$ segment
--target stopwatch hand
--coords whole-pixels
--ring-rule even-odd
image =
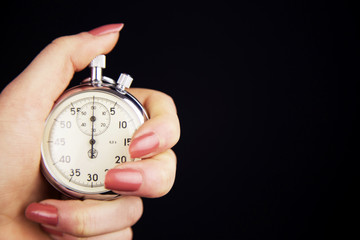
[[[90,119],[91,123],[92,123],[91,136],[90,145],[91,143],[91,159],[95,158],[94,157],[94,146],[95,142],[94,137],[94,123],[96,119],[95,116],[95,110],[94,112],[95,106],[95,96],[93,96],[93,102],[92,111],[92,115]]]

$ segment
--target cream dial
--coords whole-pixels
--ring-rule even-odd
[[[87,90],[73,94],[62,101],[54,108],[47,121],[43,138],[42,152],[44,165],[46,170],[57,183],[65,188],[81,193],[90,194],[98,194],[108,191],[104,186],[104,181],[106,172],[117,165],[126,162],[136,160],[129,157],[128,148],[132,135],[142,123],[140,119],[143,118],[129,104],[126,100],[119,97],[109,91],[91,90]]]

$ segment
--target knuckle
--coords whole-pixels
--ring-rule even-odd
[[[165,93],[161,93],[163,98],[164,98],[164,101],[168,102],[169,105],[172,105],[175,110],[175,114],[176,112],[176,105],[174,100],[173,97],[172,97],[169,95]]]
[[[133,225],[141,218],[143,211],[143,206],[141,198],[135,197],[131,197],[131,201],[132,201],[127,210],[127,221],[131,227]]]
[[[89,229],[91,229],[91,227],[89,227],[91,224],[92,220],[91,215],[90,215],[85,211],[78,211],[74,216],[73,222],[72,227],[73,225],[73,228],[71,232],[74,236],[82,237],[83,236],[88,236],[89,234]]]
[[[178,119],[177,116],[172,116],[172,120],[171,122],[173,123],[170,128],[169,131],[170,136],[172,136],[172,142],[169,142],[169,147],[171,147],[179,141],[180,137],[180,124]]]
[[[159,190],[158,194],[159,196],[163,196],[167,194],[171,189],[174,181],[174,176],[167,171],[161,171],[162,177],[161,175],[163,188]]]
[[[166,93],[156,90],[150,90],[151,92],[152,98],[156,100],[155,101],[162,103],[164,103],[169,106],[171,106],[174,110],[176,114],[176,105],[174,100],[171,96]]]
[[[165,93],[161,93],[162,95],[163,101],[168,103],[169,106],[171,106],[172,111],[169,111],[167,115],[162,117],[166,117],[168,119],[167,122],[170,123],[167,130],[168,132],[168,136],[172,136],[176,137],[176,140],[177,142],[180,136],[180,123],[178,118],[177,113],[176,105],[173,98]]]
[[[170,191],[171,187],[171,180],[169,176],[169,174],[164,171],[160,171],[160,175],[159,180],[161,181],[158,186],[163,186],[156,189],[158,190],[154,192],[156,197],[160,197],[165,195]]]
[[[170,149],[168,149],[164,154],[167,159],[169,166],[167,170],[164,169],[160,172],[162,172],[162,179],[164,188],[162,192],[161,191],[161,196],[163,196],[167,194],[171,189],[173,185],[175,180],[176,170],[176,156],[174,152]]]
[[[63,37],[59,37],[53,40],[48,47],[51,49],[63,49],[71,44],[71,40],[69,36],[61,36]]]
[[[61,73],[59,72],[59,76],[63,76],[60,74],[69,73],[73,74],[73,73],[76,69],[76,68],[73,61],[72,60],[71,53],[74,46],[74,43],[71,37],[72,36],[65,36],[63,37],[59,37],[54,40],[45,48],[43,52],[47,54],[54,55],[58,56],[59,62],[61,62],[62,63],[61,68]],[[61,77],[62,81],[67,84],[68,78],[72,76],[64,75],[64,77]]]
[[[76,35],[64,36],[59,37],[53,40],[51,43],[52,44],[55,46],[72,46],[74,45],[74,41],[85,39],[89,37],[88,34],[87,34],[83,32]]]
[[[175,180],[175,176],[176,162],[176,156],[173,152],[173,151],[169,149],[165,152],[157,156],[163,158],[162,161],[163,163],[167,162],[167,167],[158,168],[156,173],[151,180],[151,184],[152,188],[148,197],[152,198],[161,197],[167,194],[171,189]]]
[[[175,103],[172,97],[168,94],[167,93],[161,92],[163,98],[169,102],[170,103],[171,103],[175,105]]]
[[[55,39],[51,42],[51,44],[60,45],[64,44],[68,42],[68,38],[70,37],[64,36],[60,37],[59,37]]]

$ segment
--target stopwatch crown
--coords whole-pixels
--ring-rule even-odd
[[[117,81],[117,88],[123,91],[126,89],[124,88],[130,88],[131,82],[132,84],[133,79],[130,75],[125,73],[121,73],[118,80]]]
[[[103,79],[102,73],[102,69],[105,68],[106,63],[106,59],[105,55],[98,55],[93,59],[89,65],[89,66],[91,69],[91,81],[94,86],[101,86],[102,84],[102,77]]]
[[[99,55],[95,57],[91,62],[89,66],[89,67],[93,68],[95,67],[102,68],[106,68],[106,59],[105,55]]]

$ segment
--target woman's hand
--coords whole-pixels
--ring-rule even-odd
[[[104,186],[125,196],[112,201],[81,200],[63,200],[49,199],[58,197],[57,192],[45,182],[40,173],[40,148],[45,120],[51,109],[54,102],[66,88],[75,71],[83,70],[95,56],[110,52],[117,42],[123,24],[112,24],[100,27],[88,32],[56,39],[42,51],[24,71],[3,90],[0,96],[0,207],[0,226],[2,238],[11,239],[49,239],[50,235],[54,239],[126,239],[132,236],[131,227],[141,216],[143,208],[139,196],[150,197],[160,197],[167,193],[174,183],[176,167],[176,156],[170,148],[179,140],[180,129],[175,106],[171,98],[163,93],[146,89],[130,89],[131,93],[142,103],[150,115],[150,119],[137,130],[133,137],[129,150],[132,157],[142,157],[143,161],[132,162],[120,165],[116,168],[108,171]]]

